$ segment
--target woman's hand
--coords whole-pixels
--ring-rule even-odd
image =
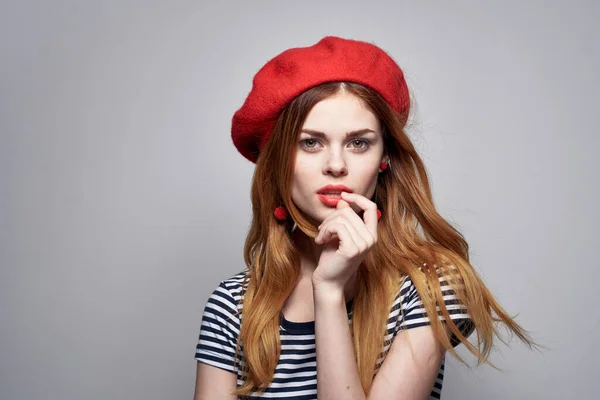
[[[341,192],[342,199],[338,203],[335,211],[324,220],[319,227],[319,233],[315,239],[315,243],[325,245],[321,253],[317,267],[312,276],[313,287],[320,285],[336,288],[342,291],[348,281],[355,273],[358,267],[365,258],[368,252],[377,241],[377,207],[375,203],[360,194]],[[365,212],[363,214],[364,222],[348,203],[353,203]]]

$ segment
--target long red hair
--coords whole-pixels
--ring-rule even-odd
[[[272,380],[280,353],[279,325],[282,308],[295,287],[300,273],[299,254],[292,241],[290,233],[293,220],[308,237],[316,237],[318,230],[304,213],[295,206],[291,198],[291,188],[298,137],[306,116],[316,103],[341,91],[345,91],[358,97],[381,120],[385,147],[392,167],[379,177],[373,200],[384,215],[378,225],[378,241],[368,254],[358,272],[351,330],[360,379],[365,393],[369,392],[374,376],[377,359],[382,350],[389,312],[403,277],[410,277],[422,299],[436,336],[442,346],[462,362],[467,364],[455,351],[446,328],[478,359],[477,365],[489,362],[488,357],[493,347],[493,335],[499,336],[497,323],[502,323],[530,348],[535,344],[525,331],[500,306],[469,262],[469,247],[462,234],[441,216],[434,206],[427,173],[422,161],[405,131],[408,115],[396,114],[376,92],[359,84],[347,82],[331,82],[314,87],[295,98],[279,115],[271,136],[262,150],[256,164],[251,189],[252,221],[244,246],[244,259],[248,269],[239,337],[235,357],[241,361],[244,384],[233,393],[241,396],[265,389]],[[439,278],[442,273],[466,308],[476,328],[477,340],[475,346],[465,338],[452,320],[444,304]],[[291,217],[286,224],[280,224],[273,216],[273,210],[282,204],[287,208]],[[437,309],[445,318],[445,324],[439,319]],[[240,359],[240,345],[243,350],[243,359]]]

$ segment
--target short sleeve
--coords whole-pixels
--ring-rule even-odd
[[[236,303],[232,295],[222,281],[209,297],[204,309],[202,317],[198,342],[196,348],[195,358],[200,361],[213,366],[232,372],[236,372],[234,360],[237,340],[239,333],[240,324],[238,316],[235,315],[237,308]]]
[[[412,280],[408,276],[402,286],[400,291],[401,305],[401,311],[398,316],[397,331],[404,329],[409,329],[427,325],[430,325],[430,321],[419,294]],[[440,276],[440,282],[444,303],[451,318],[463,336],[468,337],[474,332],[475,326],[465,306],[460,301],[453,291],[451,286]],[[459,339],[453,334],[450,341],[454,348],[461,343]],[[440,320],[445,321],[438,306],[438,311]]]

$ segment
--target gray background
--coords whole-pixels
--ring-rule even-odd
[[[473,263],[501,304],[550,351],[532,352],[513,340],[510,347],[500,343],[491,358],[504,372],[484,366],[471,371],[449,357],[443,393],[444,399],[554,399],[595,398],[594,381],[599,374],[597,342],[600,314],[595,302],[600,271],[594,251],[599,248],[598,127],[600,6],[592,1],[430,2],[331,2],[74,1],[4,1],[0,9],[0,245],[0,398],[5,399],[145,399],[192,398],[196,364],[194,353],[204,301],[219,281],[243,270],[242,246],[250,220],[249,188],[254,166],[237,153],[229,137],[230,119],[250,89],[252,76],[270,58],[289,47],[311,45],[327,34],[372,41],[387,50],[404,69],[416,102],[412,135],[430,171],[436,203],[441,213],[464,233],[471,246]],[[473,366],[474,360],[462,346],[461,351]]]

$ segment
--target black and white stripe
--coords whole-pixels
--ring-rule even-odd
[[[242,282],[249,270],[245,270],[232,277],[222,281],[209,297],[204,309],[195,356],[197,360],[237,374],[238,387],[242,385],[246,375],[241,373],[240,363],[233,365],[237,338],[240,330],[240,319],[243,303],[239,304],[242,294]],[[248,399],[271,398],[303,400],[317,399],[316,362],[314,322],[292,322],[285,319],[282,314],[280,320],[281,355],[275,371],[274,379],[263,395],[256,393]],[[389,313],[387,331],[380,356],[377,361],[375,375],[383,363],[394,338],[399,331],[429,324],[429,320],[415,287],[408,276],[402,285]],[[475,329],[465,308],[457,300],[450,287],[440,278],[445,303],[451,317],[465,336],[469,336]],[[445,359],[441,365],[438,376],[428,399],[440,399],[445,365]],[[347,305],[349,324],[352,319],[352,299]],[[243,345],[241,351],[243,367]],[[460,342],[452,340],[455,346]]]

